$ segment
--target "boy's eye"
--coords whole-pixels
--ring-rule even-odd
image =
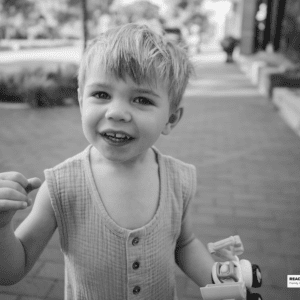
[[[146,105],[153,105],[152,101],[144,97],[137,97],[134,99],[134,103],[135,102],[139,104]]]
[[[101,99],[108,99],[110,98],[109,94],[108,94],[105,92],[97,92],[92,95],[95,97]]]

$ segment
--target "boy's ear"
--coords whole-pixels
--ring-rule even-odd
[[[161,134],[168,135],[172,130],[178,123],[182,117],[183,113],[183,107],[179,107],[175,112],[170,115],[168,122],[165,126]]]

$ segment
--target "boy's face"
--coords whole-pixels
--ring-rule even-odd
[[[138,85],[132,81],[131,77],[126,77],[125,81],[105,73],[101,68],[91,68],[88,72],[83,91],[79,91],[79,100],[81,112],[83,129],[85,135],[87,139],[100,153],[102,157],[110,161],[121,162],[134,161],[144,157],[147,151],[156,141],[159,137],[161,133],[168,134],[174,125],[169,124],[170,110],[170,105],[168,99],[167,89],[165,84],[158,83],[156,86],[150,86],[146,84]]]

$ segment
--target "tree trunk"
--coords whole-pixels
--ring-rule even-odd
[[[81,4],[82,18],[82,25],[83,43],[83,52],[85,49],[87,44],[88,36],[88,28],[87,24],[88,20],[87,5],[87,0],[81,0]]]

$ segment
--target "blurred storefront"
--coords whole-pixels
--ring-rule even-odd
[[[229,0],[231,5],[226,18],[226,25],[225,30],[226,34],[240,38],[240,53],[244,55],[249,55],[261,51],[281,52],[293,61],[300,62],[300,0]]]

